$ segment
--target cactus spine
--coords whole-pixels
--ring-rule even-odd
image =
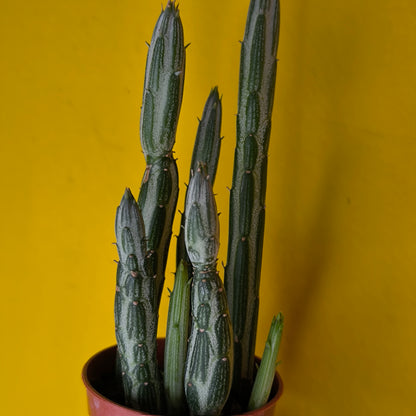
[[[143,178],[138,201],[139,207],[142,213],[145,227],[147,248],[156,281],[157,302],[159,304],[164,282],[164,276],[178,194],[178,175],[176,163],[172,156],[172,150],[175,140],[177,124],[182,101],[185,65],[185,50],[183,36],[183,30],[178,9],[173,2],[169,1],[166,7],[162,12],[155,26],[148,52],[145,76],[140,128],[141,143],[147,166]]]
[[[234,347],[235,357],[233,390],[235,385],[240,397],[247,397],[247,390],[252,383],[259,300],[259,286],[264,229],[267,164],[267,156],[271,127],[271,117],[273,102],[277,60],[276,56],[278,43],[280,9],[278,0],[252,0],[249,8],[244,39],[241,45],[239,92],[237,123],[237,140],[234,159],[234,168],[230,202],[229,240],[225,278],[225,282],[234,332]]]
[[[149,272],[148,255],[145,246],[145,237],[143,220],[137,204],[129,189],[127,189],[117,210],[115,228],[119,257],[115,301],[115,315],[116,335],[126,404],[134,408],[161,415],[164,409],[164,398],[162,382],[156,360],[156,343],[158,310],[154,302],[156,289],[154,276]]]
[[[185,215],[185,241],[188,254],[194,269],[193,281],[191,292],[192,323],[187,356],[185,378],[185,390],[189,408],[192,415],[204,416],[208,415],[212,416],[219,415],[227,399],[231,386],[233,360],[231,324],[224,289],[216,268],[219,243],[219,224],[214,195],[205,169],[202,165],[194,174],[190,181],[187,195]]]

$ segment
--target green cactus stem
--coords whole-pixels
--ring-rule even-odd
[[[157,296],[154,276],[149,272],[148,254],[146,250],[144,224],[139,208],[131,192],[127,188],[117,210],[115,228],[119,258],[117,273],[115,304],[115,329],[126,405],[141,410],[155,414],[162,414],[164,410],[164,400],[163,385],[156,359],[156,344],[158,311],[155,300]]]
[[[192,157],[190,178],[191,180],[192,173],[197,171],[200,164],[205,165],[208,178],[213,187],[217,170],[222,138],[221,135],[222,109],[222,105],[218,90],[218,87],[214,87],[211,91],[205,104],[202,116],[198,126]]]
[[[199,123],[193,150],[189,180],[191,179],[192,175],[198,168],[201,163],[206,166],[208,177],[213,187],[217,170],[222,138],[221,134],[222,106],[217,87],[214,87],[210,93],[204,107],[202,116]],[[182,259],[188,264],[188,268],[191,269],[191,265],[185,248],[184,235],[185,215],[182,213],[180,230],[177,242],[177,265]]]
[[[191,291],[192,322],[187,355],[185,378],[185,389],[188,405],[192,415],[205,416],[214,416],[219,415],[228,397],[231,386],[233,359],[232,336],[231,324],[224,287],[216,269],[219,241],[219,223],[214,195],[205,168],[201,165],[196,171],[190,181],[187,194],[185,214],[185,241],[188,254],[194,269],[193,281]]]
[[[188,339],[190,308],[190,282],[186,263],[181,261],[177,268],[173,290],[170,295],[165,346],[165,357],[170,357],[164,361],[164,383],[168,414],[170,416],[181,416],[187,414],[187,410],[184,386],[185,370],[185,365]]]
[[[138,201],[139,208],[142,214],[146,232],[146,247],[148,252],[152,273],[156,281],[157,304],[159,305],[165,277],[165,271],[169,247],[172,231],[172,227],[178,196],[178,174],[176,162],[171,156],[153,160],[152,165],[147,165],[141,186]]]
[[[283,327],[283,317],[280,312],[277,316],[273,317],[272,323],[269,332],[262,357],[260,366],[257,373],[251,394],[248,407],[248,411],[250,411],[261,407],[267,403],[271,391],[277,363],[277,358],[280,346]]]
[[[271,127],[271,117],[273,104],[277,62],[276,57],[278,42],[280,9],[278,0],[252,0],[249,8],[244,39],[241,45],[241,51],[237,129],[237,140],[234,159],[234,168],[230,202],[229,242],[225,275],[225,283],[234,332],[234,350],[235,358],[233,388],[241,398],[248,397],[248,390],[251,386],[253,376],[255,347],[258,315],[260,275],[264,229],[267,164],[267,156]]]
[[[143,94],[143,99],[141,116],[140,131],[142,148],[147,162],[151,163],[153,159],[170,154],[175,141],[176,131],[182,100],[185,69],[185,52],[183,30],[178,8],[173,1],[168,1],[167,6],[162,12],[155,26],[147,56]]]
[[[175,141],[177,125],[182,101],[185,66],[185,51],[183,35],[183,30],[178,8],[173,1],[168,1],[166,8],[162,12],[154,29],[147,57],[140,127],[141,144],[147,165],[142,181],[138,202],[143,217],[147,239],[146,243],[152,265],[152,272],[156,280],[156,292],[158,296],[157,300],[159,305],[165,277],[165,270],[178,194],[178,173],[176,163],[172,156],[172,149]]]

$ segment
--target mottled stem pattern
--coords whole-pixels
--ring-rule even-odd
[[[130,192],[126,192],[117,214],[116,223],[117,244],[119,249],[120,260],[117,275],[117,288],[115,306],[116,332],[126,404],[137,409],[159,414],[164,411],[164,402],[163,387],[156,360],[156,341],[159,305],[165,277],[165,270],[178,194],[178,175],[176,163],[172,156],[172,149],[175,141],[177,124],[182,100],[185,65],[185,51],[182,25],[175,2],[169,1],[166,8],[161,12],[154,29],[147,57],[140,125],[140,133],[141,143],[147,166],[142,181],[138,202],[133,204]]]
[[[172,226],[175,213],[178,195],[178,174],[176,162],[171,156],[154,159],[153,163],[147,166],[143,177],[138,200],[138,204],[142,214],[146,232],[146,247],[148,252],[152,273],[155,278],[156,290],[157,296],[156,301],[159,306],[165,278],[165,271],[170,241],[172,233]]]
[[[222,106],[217,87],[214,87],[211,91],[205,104],[202,116],[199,123],[193,150],[189,179],[190,180],[193,174],[201,163],[205,165],[207,170],[207,175],[213,187],[217,170],[222,138],[221,135],[222,110]],[[192,270],[190,261],[186,251],[184,237],[185,215],[183,211],[181,219],[181,225],[177,243],[177,265],[182,260],[186,262],[192,274]]]
[[[205,170],[201,165],[190,180],[186,202],[185,241],[188,253],[194,269],[191,297],[192,323],[188,347],[185,376],[185,389],[188,405],[192,415],[205,416],[216,416],[220,414],[229,394],[231,385],[233,361],[232,332],[226,297],[222,282],[216,269],[217,257],[219,245],[219,224],[214,194]]]
[[[172,150],[175,140],[178,121],[182,100],[185,69],[185,51],[183,30],[178,8],[174,2],[169,1],[166,7],[162,12],[155,26],[148,52],[146,66],[140,126],[140,132],[141,144],[147,165],[143,178],[138,201],[139,207],[142,213],[145,227],[147,250],[150,254],[153,267],[153,273],[156,279],[156,289],[159,304],[165,277],[165,270],[178,194],[178,173],[176,163],[172,156]]]
[[[248,12],[245,34],[241,49],[238,113],[237,118],[237,141],[235,150],[233,180],[230,196],[230,214],[229,237],[225,283],[234,332],[234,346],[235,358],[233,388],[241,398],[245,398],[252,383],[259,302],[259,287],[264,228],[267,166],[267,156],[271,127],[271,117],[273,104],[277,62],[276,57],[278,42],[280,9],[278,0],[252,0]]]
[[[149,257],[146,249],[143,219],[137,204],[129,189],[127,189],[117,210],[115,227],[119,257],[117,272],[115,303],[115,329],[126,405],[155,414],[162,414],[164,410],[164,399],[163,386],[156,359],[156,345],[158,309],[156,301],[157,295],[154,276],[149,271]]]

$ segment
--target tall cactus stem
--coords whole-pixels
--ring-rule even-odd
[[[164,282],[167,258],[172,232],[172,227],[178,196],[178,173],[176,163],[172,156],[172,149],[175,141],[177,125],[182,101],[185,70],[185,52],[183,30],[178,8],[173,1],[168,1],[167,6],[162,12],[155,26],[148,52],[146,65],[140,126],[140,132],[141,144],[147,165],[142,181],[138,202],[143,217],[146,235],[146,247],[149,254],[149,262],[156,280],[157,303],[159,305]]]
[[[164,412],[164,401],[162,383],[157,367],[156,354],[156,340],[159,304],[163,287],[165,270],[178,194],[178,175],[176,163],[172,156],[172,148],[175,141],[177,124],[182,100],[185,65],[185,53],[182,24],[174,1],[168,1],[166,8],[161,12],[154,29],[147,57],[140,125],[140,133],[141,143],[147,166],[142,181],[138,202],[133,204],[130,191],[125,193],[116,218],[116,231],[120,260],[117,276],[117,286],[115,306],[116,334],[122,372],[126,404],[138,409],[156,413]],[[135,249],[124,259],[125,253],[121,249],[131,239],[135,243],[134,247],[128,246],[128,250]],[[136,235],[140,237],[140,245],[137,241]],[[126,212],[132,214],[126,217]]]
[[[235,359],[233,388],[241,398],[249,397],[247,391],[252,385],[258,312],[259,286],[264,228],[267,158],[271,126],[271,117],[273,104],[277,61],[276,57],[279,33],[279,22],[280,8],[278,0],[252,0],[249,8],[244,39],[241,45],[239,92],[237,123],[237,140],[234,159],[234,168],[232,186],[230,197],[230,218],[227,262],[225,274],[225,283],[234,332],[234,343]]]

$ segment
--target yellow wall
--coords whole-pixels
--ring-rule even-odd
[[[280,357],[285,390],[279,406],[279,416],[317,415],[416,415],[415,383],[416,363],[416,255],[416,134],[415,121],[416,57],[416,4],[413,0],[283,1],[277,89],[270,153],[269,184],[260,316],[259,353],[272,315],[281,310],[285,316],[285,331]],[[113,218],[125,185],[137,193],[145,163],[139,149],[138,128],[146,45],[160,11],[160,1],[128,0],[119,1],[101,0],[3,0],[0,13],[1,245],[1,413],[9,415],[86,415],[85,393],[80,380],[81,366],[92,353],[114,342],[112,315],[116,251],[114,247]],[[206,2],[181,0],[181,11],[188,47],[186,84],[176,148],[182,183],[188,179],[189,151],[209,88],[218,83],[224,104],[223,151],[216,183],[223,238],[221,261],[225,256],[228,187],[231,183],[239,51],[248,1],[212,0]],[[165,297],[160,320],[166,317]],[[169,272],[166,285],[173,286]]]

